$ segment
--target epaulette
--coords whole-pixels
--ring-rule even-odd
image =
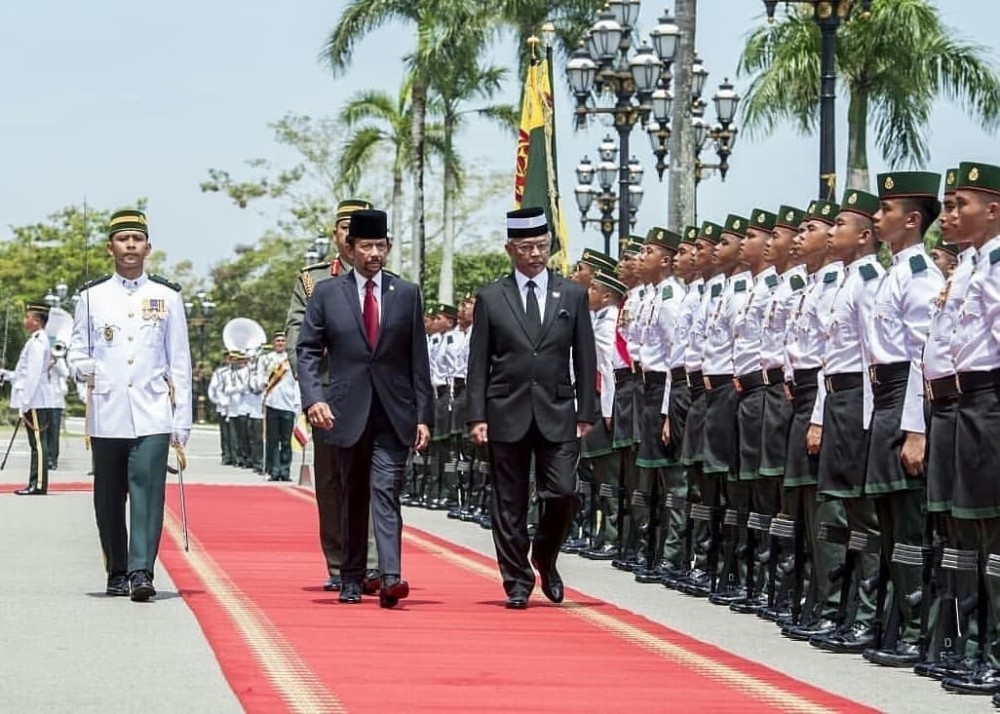
[[[181,292],[182,288],[180,284],[170,281],[162,276],[155,274],[150,274],[148,279],[154,282],[165,286],[177,292]]]
[[[989,256],[990,264],[992,265],[1000,262],[1000,248],[996,248],[990,252]]]
[[[799,275],[792,275],[789,281],[789,284],[792,290],[795,291],[801,290],[805,285],[804,279]]]
[[[446,340],[447,344],[453,344],[454,342],[454,336],[452,335],[447,335]]]
[[[673,297],[673,293],[672,286],[667,285],[663,288],[661,292],[661,300],[668,300]]]
[[[878,271],[871,263],[867,263],[859,266],[859,273],[866,282],[878,277]]]
[[[328,269],[332,265],[332,261],[324,261],[308,265],[300,269],[300,272],[304,273],[309,272],[313,270],[320,269]]]
[[[95,278],[85,283],[79,290],[86,290],[109,280],[109,279],[114,275],[110,273],[105,275]]]
[[[926,260],[923,255],[914,255],[909,260],[909,265],[912,274],[917,274],[924,271],[928,268]]]
[[[740,293],[745,291],[747,286],[746,281],[741,279],[734,284],[734,293]]]
[[[827,284],[835,282],[837,278],[837,274],[836,271],[831,271],[824,274],[823,279],[823,283]]]
[[[772,274],[765,277],[765,283],[768,287],[772,289],[776,287],[778,283],[778,279],[776,275]]]
[[[717,298],[721,295],[722,289],[722,285],[717,283],[713,285],[710,294],[712,298]]]
[[[701,283],[698,285],[698,289],[699,295],[703,295],[705,287],[705,283]]]

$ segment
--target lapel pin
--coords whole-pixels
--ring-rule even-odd
[[[556,298],[560,297],[560,292],[556,291],[552,291],[550,295],[554,298]]]
[[[388,288],[389,292],[394,291],[394,285],[392,284],[390,284]]]

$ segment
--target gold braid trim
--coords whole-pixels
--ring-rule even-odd
[[[309,298],[314,290],[314,282],[311,276],[308,272],[305,272],[300,275],[306,297]]]

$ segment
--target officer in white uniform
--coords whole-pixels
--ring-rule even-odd
[[[271,481],[290,481],[291,449],[291,438],[296,416],[301,410],[300,395],[297,382],[289,364],[289,358],[286,349],[286,336],[284,330],[273,333],[272,342],[273,350],[260,358],[258,381],[264,384],[263,397],[265,412],[265,472]]]
[[[94,502],[102,550],[108,575],[106,594],[113,596],[131,595],[132,601],[145,601],[154,596],[153,572],[162,530],[167,463],[170,447],[182,448],[188,440],[192,421],[190,352],[185,310],[178,286],[145,271],[144,263],[151,250],[145,214],[135,209],[115,212],[110,221],[107,250],[114,260],[116,272],[85,285],[76,309],[68,361],[75,376],[88,382],[87,429],[94,456]],[[126,497],[130,505],[130,529],[126,530],[125,509]]]

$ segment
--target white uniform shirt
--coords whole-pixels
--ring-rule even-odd
[[[676,322],[684,296],[683,288],[671,276],[648,289],[649,296],[644,312],[644,324],[642,328],[640,347],[640,359],[643,371],[668,372],[670,368],[670,358]]]
[[[443,334],[443,343],[440,349],[441,366],[447,383],[451,384],[456,377],[465,378],[467,370],[467,355],[466,334],[456,327]]]
[[[685,358],[687,353],[692,324],[701,305],[702,294],[704,290],[704,280],[699,278],[685,287],[685,294],[680,304],[674,326],[674,335],[670,345],[669,366],[670,370],[677,368],[686,368]],[[668,378],[661,409],[663,415],[669,415],[669,406],[671,386],[671,380]]]
[[[772,292],[779,286],[779,279],[774,266],[769,266],[753,277],[753,286],[746,299],[739,308],[734,318],[732,347],[733,375],[744,376],[761,370],[761,353],[766,311]]]
[[[854,261],[846,268],[844,279],[835,294],[829,310],[819,314],[824,344],[823,370],[819,383],[819,389],[810,423],[823,425],[823,411],[827,392],[823,376],[862,372],[864,423],[866,430],[870,422],[871,412],[873,406],[871,388],[867,367],[865,341],[868,328],[863,316],[870,315],[874,304],[874,296],[885,270],[878,262],[876,254],[869,254]]]
[[[224,388],[225,380],[225,374],[230,371],[228,365],[223,365],[216,368],[213,373],[208,386],[207,393],[208,398],[215,406],[216,412],[222,416],[226,416],[228,412],[228,398],[225,394]]]
[[[967,295],[959,311],[957,327],[951,344],[957,372],[988,371],[1000,368],[1000,235],[989,241],[976,252],[974,272],[969,283]]]
[[[619,315],[619,329],[627,344],[628,351],[632,360],[640,362],[640,327],[639,320],[646,291],[644,286],[636,286],[629,290],[621,307]]]
[[[797,265],[790,268],[778,277],[778,283],[772,292],[765,306],[760,358],[762,369],[767,370],[785,367],[785,349],[788,325],[806,284],[806,268],[802,265]],[[792,375],[786,374],[786,379],[790,379]]]
[[[190,430],[192,421],[190,348],[183,302],[180,293],[143,275],[131,281],[116,274],[82,292],[76,308],[68,360],[71,370],[77,361],[91,357],[97,362],[88,415],[90,436],[100,438],[128,438]]]
[[[443,334],[438,333],[430,336],[428,344],[428,354],[432,387],[438,387],[447,385],[449,381],[445,368],[443,354],[445,342]]]
[[[925,380],[933,380],[953,375],[956,370],[951,344],[959,323],[959,313],[968,293],[969,285],[977,265],[975,248],[970,246],[961,252],[958,258],[958,263],[937,299],[932,310],[929,334],[923,353],[923,373]]]
[[[52,401],[47,372],[48,367],[51,361],[48,337],[44,329],[39,329],[30,335],[23,346],[11,378],[12,383],[10,405],[22,415],[30,409],[52,408]]]
[[[722,376],[734,374],[733,347],[736,320],[752,291],[752,276],[749,271],[741,271],[729,277],[726,281],[720,297],[713,300],[710,309],[706,338],[703,348],[703,371],[705,375]]]
[[[787,333],[786,358],[786,378],[795,371],[822,367],[825,348],[824,335],[819,316],[828,314],[834,297],[844,278],[843,263],[839,260],[820,269],[809,277],[807,287],[799,298],[799,304],[795,312],[791,315]]]
[[[301,410],[301,401],[297,382],[290,368],[286,369],[281,377],[270,390],[266,389],[272,374],[283,363],[287,368],[289,356],[287,352],[280,353],[272,351],[262,357],[259,361],[260,373],[258,377],[265,386],[266,393],[263,398],[264,406],[274,409],[296,413]]]
[[[616,342],[617,327],[619,312],[618,306],[610,306],[591,313],[597,359],[597,370],[600,377],[600,402],[601,414],[603,418],[612,418],[616,388],[614,377],[614,370],[628,366],[619,354]]]
[[[869,365],[881,365],[908,362],[910,367],[901,423],[901,430],[922,434],[926,430],[923,409],[923,377],[921,367],[922,354],[930,323],[930,315],[934,302],[944,285],[944,277],[927,255],[922,243],[918,243],[893,255],[891,267],[882,280],[876,293],[873,319],[869,323]]]
[[[49,394],[51,402],[51,408],[58,409],[65,409],[68,390],[69,369],[64,357],[53,358],[47,371],[47,375],[49,386]]]
[[[688,345],[685,354],[685,370],[690,373],[703,370],[703,350],[705,341],[707,337],[708,323],[712,309],[716,306],[715,300],[721,299],[726,277],[721,274],[711,278],[705,283],[698,309],[695,313],[688,335]]]

